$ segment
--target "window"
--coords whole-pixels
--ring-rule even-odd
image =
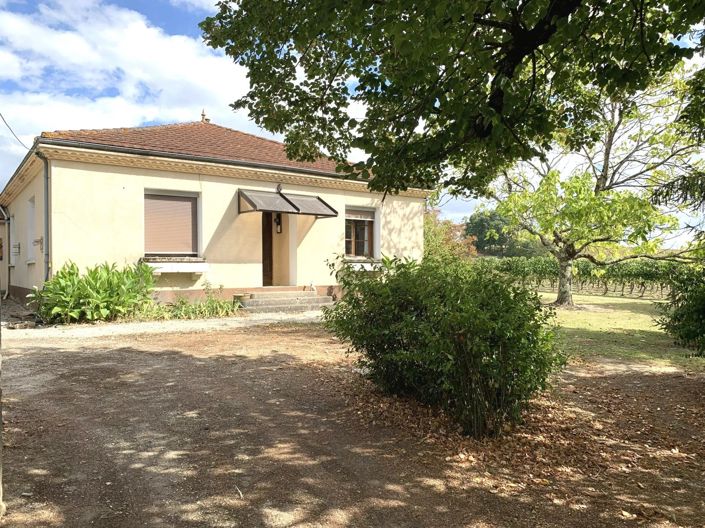
[[[374,250],[373,242],[374,224],[374,211],[368,210],[362,210],[346,209],[345,234],[345,256],[365,257],[369,258],[373,256]]]
[[[145,256],[198,256],[197,220],[197,196],[157,194],[145,193],[144,213],[145,217]]]
[[[15,218],[13,214],[10,218],[10,243],[11,245],[9,249],[9,265],[14,266],[16,262],[16,256],[19,255],[20,249],[20,245],[17,241],[15,222]]]
[[[35,199],[33,195],[28,201],[27,214],[27,223],[26,258],[27,262],[33,262],[35,259],[35,245],[34,245],[36,236],[35,223]]]

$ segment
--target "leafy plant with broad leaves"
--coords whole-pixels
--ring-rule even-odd
[[[46,282],[41,289],[36,287],[27,297],[42,321],[67,323],[83,321],[107,321],[133,314],[152,302],[151,296],[154,286],[153,272],[150,267],[142,263],[120,269],[114,264],[105,263],[88,269],[82,275],[76,263],[67,263]]]
[[[417,262],[386,259],[372,272],[359,271],[344,263],[332,264],[346,295],[334,306],[324,311],[325,325],[348,344],[352,352],[360,353],[360,362],[368,370],[370,378],[386,392],[414,397],[420,401],[446,409],[467,433],[475,436],[498,435],[507,425],[519,422],[527,403],[536,392],[546,388],[550,375],[562,364],[563,358],[554,346],[554,337],[551,325],[552,312],[541,305],[538,294],[514,284],[511,279],[475,266],[471,261],[448,258]]]

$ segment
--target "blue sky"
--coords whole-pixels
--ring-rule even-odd
[[[40,132],[63,129],[124,127],[198,120],[202,109],[218,124],[274,138],[251,122],[245,112],[234,113],[228,105],[247,91],[247,70],[236,65],[221,52],[213,50],[203,44],[198,26],[202,19],[215,11],[215,0],[42,0],[0,0],[0,111],[28,147]],[[26,151],[0,122],[0,187],[4,185],[16,168]],[[444,200],[443,212],[446,217],[458,220],[470,213],[471,203],[458,200]]]

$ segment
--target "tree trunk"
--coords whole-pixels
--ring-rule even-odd
[[[557,298],[554,304],[560,306],[573,306],[572,290],[573,270],[573,262],[570,258],[566,260],[559,260],[559,281]]]

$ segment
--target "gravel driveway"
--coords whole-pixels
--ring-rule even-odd
[[[125,329],[144,331],[148,326],[115,325],[51,330],[4,331],[5,488],[8,514],[0,525],[11,527],[393,527],[563,527],[646,526],[651,528],[702,527],[705,499],[703,451],[705,378],[680,372],[609,363],[575,365],[565,373],[562,390],[538,398],[524,425],[499,440],[472,441],[454,433],[442,416],[407,400],[388,397],[377,392],[355,372],[341,345],[316,324],[248,324],[233,321],[184,324],[188,334],[158,327],[150,334],[130,335]]]
[[[395,429],[382,427],[369,432],[350,419],[346,401],[336,390],[336,377],[353,369],[339,344],[313,325],[242,328],[221,332],[134,336],[105,336],[99,339],[54,339],[50,341],[7,339],[3,368],[6,429],[5,476],[8,511],[4,526],[198,527],[355,526],[462,526],[476,515],[487,516],[492,506],[488,503],[468,504],[465,494],[448,489],[442,484],[443,466],[433,458],[419,457],[417,441],[397,437]]]

